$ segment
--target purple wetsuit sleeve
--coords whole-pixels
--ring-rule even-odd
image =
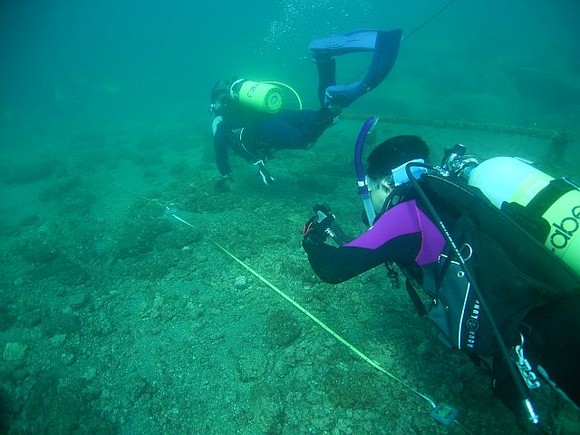
[[[444,238],[436,226],[417,205],[416,200],[410,200],[397,205],[383,214],[375,224],[367,231],[357,238],[345,246],[364,248],[373,250],[398,237],[409,234],[418,233],[422,234],[421,241],[421,247],[415,260],[419,266],[434,262],[442,250],[445,243]]]
[[[308,255],[309,262],[313,270],[324,282],[336,284],[345,281],[386,262],[394,261],[404,263],[413,262],[420,249],[421,237],[420,233],[415,233],[401,236],[387,242],[377,249],[369,249],[344,245],[337,247],[326,244],[315,244],[304,241],[303,246]]]
[[[410,200],[396,206],[384,213],[372,227],[356,239],[344,245],[336,247],[325,244],[314,244],[305,239],[303,246],[307,253],[310,264],[315,272],[324,282],[333,283],[339,283],[349,279],[383,263],[394,261],[404,264],[415,263],[421,266],[436,261],[445,243],[444,238],[434,224],[417,205],[416,201]]]

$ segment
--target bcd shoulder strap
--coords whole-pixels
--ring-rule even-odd
[[[491,355],[496,349],[496,342],[489,325],[489,315],[493,317],[507,343],[515,339],[519,325],[524,317],[531,309],[556,298],[578,291],[578,279],[561,261],[551,254],[512,220],[491,204],[478,189],[458,185],[442,177],[429,175],[421,177],[421,185],[444,222],[457,246],[461,248],[462,256],[484,298],[491,313],[483,312],[480,304],[457,260],[446,247],[440,256],[435,273],[434,286],[424,288],[435,301],[428,316],[436,325],[447,342],[454,347],[474,352],[480,355]],[[541,275],[547,265],[563,275],[555,278]],[[538,262],[544,262],[540,268]]]

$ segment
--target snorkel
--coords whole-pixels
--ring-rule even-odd
[[[373,115],[365,121],[359,133],[355,143],[354,154],[354,163],[357,180],[358,192],[362,200],[364,208],[370,226],[372,226],[376,217],[370,195],[368,180],[365,173],[363,162],[363,150],[367,135],[371,132],[378,121],[380,119]]]

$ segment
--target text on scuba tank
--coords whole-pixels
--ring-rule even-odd
[[[565,249],[569,241],[580,227],[580,204],[572,208],[569,216],[562,219],[560,223],[552,223],[553,232],[550,236],[551,251],[554,252],[558,249]]]

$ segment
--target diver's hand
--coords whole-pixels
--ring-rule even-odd
[[[335,216],[332,214],[329,206],[324,204],[318,204],[313,207],[315,215],[310,218],[303,227],[302,232],[303,238],[315,244],[320,244],[324,243],[329,235],[331,235],[329,229],[335,220]]]
[[[272,185],[275,181],[275,179],[265,167],[264,162],[263,160],[259,160],[253,164],[257,166],[259,174],[261,177],[264,184],[269,185],[267,186]]]
[[[234,180],[231,174],[225,174],[227,175],[222,175],[219,180],[215,183],[214,188],[216,191],[221,193],[228,192],[230,189],[228,183],[230,182],[234,182]]]

